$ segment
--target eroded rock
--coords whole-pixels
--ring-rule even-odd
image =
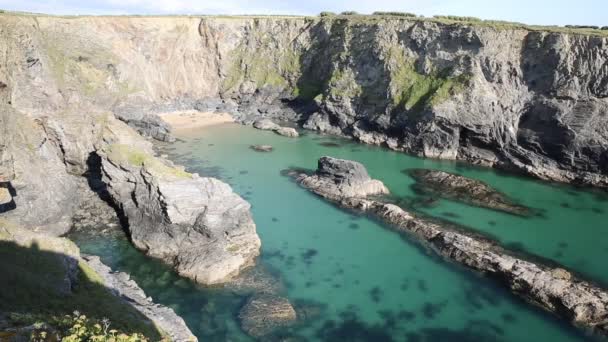
[[[114,142],[100,149],[102,179],[112,200],[120,209],[128,221],[128,228],[133,244],[149,255],[163,260],[174,267],[179,274],[203,284],[218,284],[229,280],[245,268],[252,265],[259,254],[260,242],[250,211],[250,205],[233,191],[229,185],[213,178],[201,177],[186,172],[169,161],[155,157],[149,143],[131,139],[128,131],[121,134],[109,135],[105,140]]]
[[[283,136],[295,138],[295,137],[299,137],[299,134],[295,128],[289,127],[283,127],[273,122],[269,119],[261,119],[253,122],[253,127],[262,130],[269,130],[273,131],[278,134]]]
[[[273,131],[278,129],[282,127],[268,119],[260,119],[262,120],[258,120],[253,123],[253,127],[262,130],[271,130]]]
[[[505,195],[478,180],[472,179],[438,170],[419,169],[415,169],[408,172],[417,182],[414,186],[414,190],[434,196],[462,202],[477,206],[505,212],[516,215],[524,216],[528,216],[532,214],[529,208],[516,204]]]
[[[331,197],[336,199],[344,197],[364,197],[372,195],[379,195],[388,194],[389,191],[382,182],[371,178],[362,164],[354,161],[344,160],[326,156],[319,159],[318,163],[318,167],[314,174],[304,177],[299,178],[303,185],[311,189],[318,189]]]
[[[289,127],[282,127],[274,131],[280,135],[293,138],[298,137],[299,137],[299,134],[296,129]]]
[[[323,164],[320,160],[318,171],[311,175],[293,170],[288,174],[304,187],[320,196],[345,208],[374,216],[385,221],[398,232],[407,233],[446,259],[456,262],[473,270],[489,275],[511,289],[513,293],[579,326],[603,335],[608,335],[608,292],[593,284],[576,277],[566,270],[532,262],[513,255],[499,246],[493,241],[466,232],[456,226],[437,222],[411,213],[396,205],[367,197],[354,195],[341,191],[341,184],[335,181],[335,173],[323,171]]]

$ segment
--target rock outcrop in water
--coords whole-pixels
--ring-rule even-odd
[[[414,169],[407,172],[417,182],[414,186],[414,190],[437,197],[463,202],[472,205],[505,212],[516,215],[527,216],[533,214],[529,208],[516,204],[505,195],[492,188],[486,184],[480,181],[449,173],[437,170],[419,169]]]
[[[364,184],[372,180],[368,177],[361,177],[361,172],[352,175],[352,179],[339,170],[334,174],[331,169],[318,170],[312,175],[293,170],[287,173],[301,185],[318,195],[344,208],[372,215],[387,222],[399,232],[405,233],[417,239],[447,260],[452,261],[489,276],[509,287],[513,292],[527,300],[570,321],[575,325],[588,329],[600,334],[608,336],[608,292],[588,282],[577,278],[565,270],[531,262],[514,255],[489,240],[465,232],[457,227],[416,216],[396,205],[379,200],[371,199],[363,193],[355,194],[344,193],[335,179],[354,184]]]
[[[161,259],[174,267],[179,274],[203,284],[215,284],[225,282],[245,268],[252,265],[261,245],[250,211],[250,204],[233,192],[230,186],[216,179],[203,177],[188,173],[166,161],[153,157],[150,147],[143,144],[138,147],[124,141],[124,136],[116,136],[116,142],[100,150],[102,178],[112,199],[118,206],[128,221],[130,236],[135,246],[147,254]]]
[[[270,130],[280,135],[288,137],[299,137],[299,133],[294,128],[288,127],[283,127],[275,123],[268,119],[262,119],[254,122],[252,127],[262,130]]]
[[[389,191],[382,182],[370,178],[364,166],[357,162],[329,157],[321,157],[318,162],[318,167],[315,173],[301,181],[306,188],[324,189],[325,194],[333,199],[338,199],[344,197],[364,197],[372,195],[377,195],[388,194]]]

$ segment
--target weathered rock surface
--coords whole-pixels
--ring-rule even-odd
[[[516,204],[505,195],[492,188],[483,182],[465,177],[437,170],[419,169],[414,169],[407,172],[418,182],[414,186],[415,190],[438,197],[458,201],[477,206],[505,212],[516,215],[527,216],[533,214],[529,208]]]
[[[280,135],[293,138],[298,137],[299,137],[299,134],[295,128],[289,127],[282,127],[274,131]]]
[[[318,170],[313,176],[293,170],[288,174],[305,188],[345,208],[373,215],[385,221],[398,231],[411,235],[449,261],[453,261],[479,272],[486,274],[508,286],[513,292],[527,300],[570,321],[575,325],[588,329],[603,335],[608,335],[608,292],[586,281],[579,279],[565,270],[531,262],[511,254],[491,241],[465,232],[457,227],[438,223],[432,220],[417,216],[396,205],[372,199],[342,193],[330,172],[326,177]],[[318,179],[325,177],[324,182]]]
[[[46,127],[69,108],[75,115],[69,120],[85,122],[92,108],[111,112],[149,136],[168,140],[166,128],[150,113],[197,108],[229,112],[240,122],[251,123],[262,118],[303,123],[306,128],[353,136],[363,142],[378,144],[428,157],[465,160],[469,162],[511,169],[545,179],[608,187],[608,98],[606,94],[608,49],[607,37],[526,30],[520,27],[500,28],[425,20],[378,18],[228,18],[220,17],[128,18],[73,18],[3,15],[0,24],[4,30],[0,39],[9,52],[0,62],[0,99],[3,105],[36,119],[36,125]],[[42,144],[44,133],[33,135],[29,144],[39,157],[64,154],[48,143]],[[76,151],[69,150],[64,161],[71,163]],[[169,58],[168,45],[178,58]],[[62,145],[69,148],[80,145],[73,142]],[[50,217],[38,223],[47,225]]]
[[[253,127],[262,130],[271,130],[273,131],[279,129],[280,127],[279,125],[275,123],[268,119],[260,119],[262,120],[258,120],[253,123]]]
[[[254,122],[253,127],[258,129],[265,130],[271,130],[280,135],[288,137],[299,137],[299,134],[295,128],[289,127],[283,127],[275,123],[268,119],[262,119]]]
[[[271,145],[251,145],[250,148],[255,151],[260,152],[272,152],[273,148]]]
[[[379,195],[390,193],[381,181],[371,179],[363,165],[357,162],[329,157],[321,157],[318,162],[318,167],[315,173],[305,179],[301,180],[306,188],[316,189],[320,189],[333,198],[338,199],[344,197],[364,197],[372,195]]]
[[[159,258],[172,265],[180,275],[188,277],[202,284],[215,284],[225,282],[253,263],[259,253],[260,243],[251,214],[249,204],[231,190],[230,186],[216,179],[200,177],[196,174],[190,174],[161,159],[154,157],[148,147],[137,148],[129,144],[121,144],[125,136],[118,136],[115,143],[100,150],[103,180],[111,197],[127,218],[131,239],[135,245],[149,255]]]
[[[242,329],[248,334],[253,337],[259,338],[267,335],[277,328],[284,327],[289,325],[296,321],[297,317],[295,309],[286,298],[278,296],[265,294],[253,295],[243,307],[239,313],[239,317]]]
[[[113,272],[109,267],[102,263],[99,257],[83,255],[85,261],[101,278],[105,286],[113,292],[117,296],[123,299],[149,319],[170,338],[171,341],[180,342],[194,342],[198,340],[189,329],[183,319],[176,314],[171,308],[161,305],[155,304],[129,275],[123,272]]]

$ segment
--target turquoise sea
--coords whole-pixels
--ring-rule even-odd
[[[608,193],[533,180],[457,163],[417,158],[382,148],[355,143],[345,139],[305,132],[301,138],[293,139],[235,124],[223,124],[179,133],[179,141],[162,149],[176,162],[185,165],[188,171],[222,179],[252,204],[252,211],[262,243],[262,254],[259,263],[272,272],[284,285],[284,293],[295,305],[316,308],[311,316],[267,339],[305,341],[582,341],[594,339],[550,315],[516,298],[493,281],[440,259],[414,241],[395,233],[379,222],[344,211],[311,194],[280,173],[290,167],[314,169],[319,157],[326,155],[359,161],[366,166],[371,176],[383,181],[402,205],[438,218],[457,223],[495,239],[505,246],[548,262],[556,262],[588,279],[607,286],[608,234]],[[124,235],[92,236],[81,233],[72,236],[84,252],[98,255],[114,269],[129,272],[153,300],[172,307],[183,317],[200,341],[246,341],[251,340],[240,330],[237,315],[246,298],[224,288],[204,288],[178,277],[167,267],[144,256],[130,245]],[[406,173],[411,168],[440,169],[484,181],[535,211],[534,217],[525,218],[444,200],[430,202],[410,188],[414,181]],[[255,152],[248,147],[253,144],[271,144],[275,151],[268,153]]]

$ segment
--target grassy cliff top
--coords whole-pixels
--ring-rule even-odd
[[[461,25],[487,27],[503,30],[522,30],[542,32],[608,37],[608,27],[570,25],[564,26],[552,25],[548,26],[538,25],[530,25],[522,23],[496,20],[485,20],[473,17],[465,17],[437,15],[433,17],[424,17],[409,13],[391,12],[376,12],[372,14],[360,14],[352,12],[344,12],[340,14],[335,14],[328,12],[323,12],[318,16],[290,15],[216,15],[195,14],[157,15],[136,15],[132,14],[124,15],[58,15],[0,10],[0,16],[5,15],[43,17],[53,17],[71,19],[92,17],[97,18],[189,18],[194,19],[198,18],[243,19],[294,19],[317,20],[347,20],[354,23],[373,23],[386,20],[429,22],[451,25]]]

